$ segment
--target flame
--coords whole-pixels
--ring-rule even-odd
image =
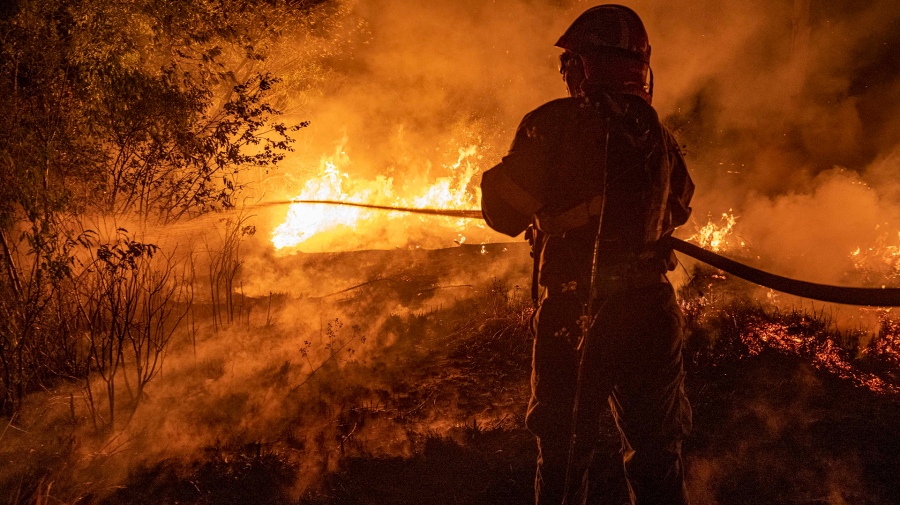
[[[308,179],[296,199],[311,200],[326,200],[408,207],[475,210],[480,200],[480,188],[472,187],[471,181],[479,171],[477,146],[473,145],[459,148],[456,163],[443,166],[448,174],[417,188],[396,188],[393,178],[382,176],[369,180],[351,177],[347,171],[353,163],[342,147],[347,142],[345,137],[334,156],[321,158],[318,176]],[[271,241],[276,249],[295,247],[307,242],[314,237],[329,237],[333,239],[360,232],[365,229],[374,230],[385,226],[388,221],[408,217],[399,213],[329,205],[294,204],[290,206],[285,221],[274,229]],[[466,230],[471,224],[467,219],[444,217],[430,217],[425,226],[434,227],[435,225],[453,230],[458,244],[466,239],[455,232]]]
[[[879,318],[881,326],[880,337],[872,344],[868,350],[868,354],[879,357],[895,366],[900,366],[900,321],[896,317],[892,317],[892,308],[879,309]]]
[[[739,247],[742,248],[746,245],[743,240],[731,240],[730,237],[738,217],[733,214],[730,208],[729,212],[723,213],[721,217],[722,224],[716,224],[711,220],[687,240],[696,242],[700,246],[718,252],[735,247],[739,241]]]
[[[888,235],[884,234],[879,235],[872,246],[864,248],[859,246],[849,254],[855,271],[862,274],[871,281],[883,281],[887,282],[900,280],[900,232],[897,232],[897,243],[890,243]]]
[[[813,334],[809,335],[794,332],[786,325],[776,322],[758,320],[751,322],[741,334],[741,338],[751,356],[757,355],[767,348],[771,348],[790,353],[810,357],[817,368],[826,370],[857,385],[875,391],[895,394],[900,392],[900,387],[886,381],[876,374],[861,370],[842,355],[846,353],[830,338],[824,338],[820,335]],[[896,338],[892,336],[880,340],[882,346],[876,350],[885,354],[892,353]]]

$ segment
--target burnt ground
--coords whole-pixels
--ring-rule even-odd
[[[339,390],[322,376],[305,385],[321,403],[340,403],[340,407],[321,410],[328,426],[313,442],[294,439],[288,432],[259,442],[225,440],[190,460],[166,460],[134,469],[116,491],[107,496],[83,496],[82,503],[148,503],[349,505],[354,504],[498,504],[531,502],[535,444],[523,424],[530,369],[529,299],[503,279],[495,279],[454,305],[389,317],[382,329],[398,336],[384,352],[391,358],[344,365],[363,378]],[[773,345],[749,346],[746,329],[762,320],[785,328],[785,333],[814,341],[843,341],[845,349],[836,350],[857,370],[866,370],[897,386],[897,367],[893,356],[879,357],[859,353],[847,335],[829,333],[829,323],[815,315],[778,312],[741,297],[741,286],[726,279],[715,289],[732,295],[719,297],[716,304],[705,303],[710,293],[683,292],[689,326],[686,352],[687,388],[694,410],[694,429],[684,448],[690,490],[697,504],[900,504],[900,402],[896,393],[874,391],[853,378],[830,371],[813,359],[814,347],[790,353]],[[609,419],[595,466],[599,485],[592,491],[596,503],[625,504],[617,435]],[[433,280],[398,274],[399,283],[378,283],[380,297],[390,288],[402,299],[427,290]],[[372,299],[362,293],[345,297],[340,303],[352,304],[355,297]]]
[[[818,371],[801,359],[778,351],[766,351],[732,364],[713,380],[693,375],[689,389],[694,405],[695,421],[693,434],[687,443],[686,456],[696,494],[702,503],[796,503],[813,504],[856,503],[887,504],[900,502],[900,432],[896,424],[900,410],[896,401],[857,387],[826,372]]]

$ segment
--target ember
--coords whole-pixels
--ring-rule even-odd
[[[881,234],[876,239],[874,244],[868,248],[858,247],[849,254],[854,270],[864,276],[865,280],[872,282],[881,281],[888,283],[900,280],[900,240],[891,241],[888,234]],[[900,232],[896,237],[900,239]]]
[[[751,320],[741,335],[741,341],[747,346],[748,352],[751,356],[757,355],[765,349],[769,348],[810,358],[815,366],[850,381],[859,387],[865,387],[875,392],[896,394],[900,393],[898,385],[888,383],[876,374],[863,371],[849,361],[846,350],[837,345],[834,340],[820,330],[809,332],[803,330],[810,328],[810,319],[802,316],[793,328],[779,321],[759,320]],[[887,339],[879,339],[879,352],[890,353],[894,337]]]

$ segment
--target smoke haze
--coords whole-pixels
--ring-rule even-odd
[[[900,95],[897,12],[891,1],[783,1],[732,3],[707,1],[625,2],[643,17],[651,39],[656,89],[654,104],[685,148],[691,173],[697,184],[693,218],[679,234],[686,237],[712,217],[731,210],[739,217],[735,230],[748,244],[747,256],[759,257],[762,266],[820,281],[839,282],[852,267],[850,252],[889,240],[900,227],[896,214],[898,192],[894,174],[899,123],[895,118]],[[313,59],[324,71],[316,100],[287,109],[313,122],[300,147],[265,189],[267,196],[292,197],[299,193],[304,182],[317,175],[323,159],[342,153],[349,178],[344,187],[378,199],[381,186],[368,184],[377,177],[390,178],[395,197],[414,194],[449,171],[463,147],[475,146],[478,154],[468,159],[480,173],[499,161],[507,148],[517,123],[527,111],[566,92],[556,69],[555,39],[576,16],[592,4],[583,2],[467,1],[396,1],[344,2],[324,57]],[[369,226],[303,250],[354,249],[417,245],[429,247],[453,246],[455,223],[442,226],[407,219],[392,227],[375,216]],[[472,241],[507,240],[472,223],[463,233]],[[284,209],[269,214],[272,228],[282,221]],[[477,176],[468,185],[474,199]]]
[[[639,12],[649,31],[656,88],[654,105],[685,148],[689,169],[697,187],[692,220],[676,233],[684,238],[709,220],[733,209],[738,218],[735,231],[748,245],[739,254],[774,272],[820,282],[885,282],[854,274],[854,250],[900,245],[900,118],[900,12],[894,0],[772,0],[743,2],[646,0],[622,2]],[[312,121],[310,127],[297,133],[296,149],[277,170],[249,182],[253,199],[274,200],[295,197],[330,161],[350,176],[342,179],[344,189],[389,202],[420,196],[420,191],[442,176],[457,182],[467,166],[477,172],[467,186],[475,207],[479,174],[501,160],[523,115],[543,103],[565,95],[553,43],[571,21],[594,2],[517,0],[351,0],[326,4],[318,26],[302,26],[272,50],[268,64],[285,74],[282,105],[292,119]],[[328,356],[329,323],[336,318],[346,324],[334,331],[342,342],[353,342],[361,362],[389,369],[396,361],[403,335],[396,318],[458,303],[496,279],[527,289],[529,261],[526,248],[495,244],[483,254],[468,245],[509,240],[473,222],[460,232],[456,222],[373,214],[358,230],[343,228],[315,243],[277,253],[270,242],[274,228],[283,222],[287,208],[253,208],[258,233],[244,238],[239,290],[258,301],[243,314],[256,330],[200,331],[194,348],[183,339],[123,436],[129,443],[119,476],[103,475],[111,487],[133,462],[190,453],[228,439],[245,441],[297,439],[311,447],[336,428],[314,425],[335,416],[332,391],[285,400],[294,386],[314,374],[350,391],[362,377],[341,370],[352,365],[332,363],[315,373]],[[330,295],[368,282],[395,283],[402,293],[385,296],[386,290],[357,294],[365,303],[352,310]],[[436,259],[417,249],[451,247],[468,236],[456,264],[444,258],[427,278],[414,278],[417,267]],[[31,431],[46,434],[69,422],[69,396],[54,396],[48,404],[58,412]],[[116,453],[101,441],[81,439],[79,469]],[[303,252],[399,248],[397,256],[288,255]],[[9,432],[8,452],[50,444]],[[874,254],[866,267],[897,279],[891,259]],[[300,359],[306,340],[322,354]],[[189,226],[195,231],[213,223],[213,217]],[[304,461],[304,465],[327,468],[328,461]],[[267,307],[272,293],[286,298]]]
[[[697,190],[692,220],[677,234],[686,237],[713,217],[731,211],[739,217],[734,231],[748,244],[739,254],[775,272],[815,281],[857,283],[867,279],[854,273],[853,251],[900,243],[900,186],[896,183],[900,96],[898,11],[892,1],[787,1],[725,2],[707,1],[625,2],[643,17],[652,41],[657,109],[684,147]],[[520,118],[528,111],[566,93],[556,67],[559,50],[552,44],[573,19],[592,4],[572,1],[375,0],[341,3],[327,31],[276,49],[271,59],[321,69],[295,103],[288,88],[285,108],[299,120],[311,120],[310,128],[301,132],[297,151],[259,187],[264,198],[293,198],[330,162],[350,177],[342,179],[342,189],[364,195],[366,200],[413,198],[439,177],[459,178],[460,149],[476,148],[460,166],[485,171],[503,157]],[[279,335],[296,335],[278,343],[239,333],[224,346],[211,339],[199,356],[213,378],[195,394],[206,403],[193,418],[187,412],[168,417],[188,452],[218,436],[254,440],[276,432],[312,443],[330,430],[315,425],[332,397],[281,402],[287,384],[298,384],[314,367],[296,359],[299,343],[314,337],[321,346],[329,319],[365,322],[362,331],[374,339],[358,351],[369,365],[390,367],[406,349],[395,326],[396,316],[426,309],[419,296],[379,298],[384,291],[375,290],[364,312],[343,313],[343,308],[308,300],[283,306],[275,317]],[[305,258],[273,253],[270,231],[283,221],[286,209],[259,210],[260,232],[246,244],[242,287],[248,295],[263,297],[271,291],[316,298],[368,282],[408,282],[418,264],[415,255]],[[509,240],[473,223],[460,232],[454,223],[436,223],[432,218],[373,215],[356,230],[345,229],[298,247],[305,252],[345,250],[454,247],[453,241],[468,236],[467,244]],[[465,270],[432,267],[433,278],[413,280],[425,286],[483,286],[494,276],[524,285],[530,261],[521,247],[490,263],[470,262]],[[465,288],[434,291],[428,304],[449,306],[472,294]],[[336,367],[319,376],[350,392],[357,377]],[[387,441],[399,438],[373,428],[368,437]],[[467,185],[472,196],[479,182],[477,174]],[[314,461],[309,465],[327,469],[329,461]],[[222,417],[205,417],[208,411],[222,411]],[[393,455],[409,448],[385,447]],[[433,418],[444,427],[454,421]]]

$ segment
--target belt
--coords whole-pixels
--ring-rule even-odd
[[[547,215],[543,213],[536,214],[535,225],[539,230],[550,235],[561,235],[570,230],[578,228],[589,223],[591,218],[599,215],[603,207],[603,199],[600,195],[581,203],[561,213],[553,215]]]
[[[612,288],[617,289],[635,289],[668,282],[667,276],[659,270],[657,265],[648,262],[631,260],[613,263],[599,263],[595,281],[599,290]]]
[[[601,269],[596,278],[596,286],[598,294],[645,288],[651,286],[669,283],[666,275],[657,271],[642,269],[620,269]],[[558,279],[545,279],[542,284],[552,296],[571,292],[579,296],[588,296],[588,283],[578,283],[573,281],[563,282]]]
[[[640,288],[658,284],[663,284],[668,283],[667,275],[656,272],[648,272],[634,272],[625,274],[611,275],[599,273],[596,280],[599,289],[603,290],[605,288],[614,286],[618,289],[625,288]]]

